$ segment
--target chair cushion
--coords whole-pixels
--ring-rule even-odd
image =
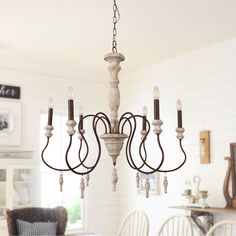
[[[56,236],[57,226],[57,222],[37,222],[31,223],[26,221],[18,220],[17,218],[17,230],[19,235],[22,236],[26,236],[31,235],[29,236],[39,235]]]

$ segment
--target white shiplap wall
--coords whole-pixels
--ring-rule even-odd
[[[183,123],[186,130],[183,144],[188,156],[187,164],[179,171],[168,175],[169,179],[169,191],[168,195],[153,196],[149,199],[146,199],[142,196],[136,194],[135,183],[135,173],[130,171],[128,166],[124,161],[119,165],[122,170],[119,192],[120,196],[120,215],[121,219],[129,210],[140,208],[146,210],[150,218],[151,226],[151,236],[157,235],[156,234],[161,222],[169,215],[178,212],[175,210],[168,209],[168,206],[184,203],[180,195],[183,190],[185,179],[192,179],[195,174],[200,175],[201,179],[201,189],[207,189],[209,192],[208,203],[212,206],[224,207],[225,203],[222,190],[227,164],[224,160],[224,157],[229,155],[229,143],[236,141],[236,38],[222,43],[172,59],[161,64],[154,65],[125,76],[121,84],[122,98],[121,106],[123,110],[130,110],[136,113],[140,113],[143,105],[147,104],[149,112],[148,115],[153,120],[152,95],[152,90],[155,85],[159,86],[160,92],[161,118],[164,123],[161,137],[168,161],[176,159],[178,150],[175,142],[176,112],[176,99],[181,98],[183,105]],[[200,165],[199,148],[199,131],[204,129],[211,130],[211,165]],[[236,215],[216,215],[215,220],[231,218],[236,219]]]

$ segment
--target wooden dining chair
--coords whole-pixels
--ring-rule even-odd
[[[170,217],[164,222],[159,230],[157,235],[160,236],[194,236],[192,223],[190,219],[190,218],[184,215],[174,215]]]
[[[122,222],[118,232],[117,236],[148,236],[149,232],[149,220],[147,215],[144,211],[140,210],[138,210],[130,213],[126,216]]]
[[[217,223],[212,226],[207,233],[206,236],[235,236],[236,234],[236,221],[229,220],[225,220]]]

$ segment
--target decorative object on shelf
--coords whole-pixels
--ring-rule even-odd
[[[0,103],[0,144],[9,146],[10,145],[20,145],[21,143],[21,108],[20,103],[16,102],[12,102],[2,101]]]
[[[117,52],[117,43],[116,39],[117,31],[116,27],[120,17],[119,11],[115,0],[114,0],[113,9],[113,29],[112,52],[105,55],[105,59],[109,64],[108,69],[111,75],[109,95],[109,107],[111,112],[110,119],[105,113],[101,112],[95,114],[84,115],[82,106],[79,113],[78,134],[79,144],[77,156],[71,157],[72,136],[76,133],[75,127],[77,122],[74,119],[74,90],[70,87],[68,91],[68,120],[66,124],[68,127],[69,142],[65,156],[66,168],[60,168],[49,165],[45,158],[45,151],[49,144],[50,137],[52,136],[53,124],[53,100],[49,98],[48,123],[45,128],[47,141],[41,155],[43,161],[50,169],[61,172],[70,171],[82,176],[81,187],[82,197],[84,190],[84,181],[83,176],[92,172],[99,162],[101,154],[101,148],[100,139],[103,139],[109,155],[112,159],[113,167],[114,165],[112,176],[113,191],[116,191],[116,184],[118,180],[116,165],[117,158],[120,154],[125,139],[127,139],[126,146],[126,158],[131,168],[146,176],[146,196],[149,197],[150,182],[150,176],[157,172],[162,172],[166,173],[175,171],[181,168],[184,164],[187,157],[182,145],[183,136],[184,130],[182,122],[182,105],[180,100],[177,101],[177,139],[179,142],[180,150],[183,155],[183,159],[175,168],[167,169],[162,167],[165,161],[164,152],[160,140],[160,135],[162,131],[161,127],[163,123],[160,118],[159,101],[159,90],[157,86],[154,89],[153,95],[154,97],[154,120],[152,121],[153,131],[156,137],[159,150],[161,155],[159,159],[152,156],[148,155],[146,148],[146,143],[150,129],[150,123],[147,118],[147,110],[146,105],[143,109],[143,115],[135,115],[130,112],[126,112],[118,119],[118,111],[120,103],[120,93],[118,85],[119,83],[118,74],[121,68],[119,63],[126,59],[122,54]],[[86,120],[90,119],[94,136],[97,143],[98,154],[96,158],[89,160],[89,145],[85,136],[84,121]],[[134,137],[137,131],[138,121],[142,122],[141,140],[137,150],[139,157],[133,153]],[[101,131],[101,124],[104,128],[104,132],[99,139],[98,130]],[[165,175],[164,183],[165,187],[165,192],[167,192],[167,176]],[[75,160],[79,160],[77,164],[74,163]]]
[[[207,202],[206,204],[206,199],[208,196],[208,191],[206,190],[199,190],[199,196],[202,200],[201,205],[202,208],[207,208],[208,206]]]
[[[2,161],[1,163],[0,176],[2,173],[2,181],[0,181],[0,219],[5,218],[5,209],[8,208],[12,209],[25,207],[29,207],[33,205],[37,205],[37,197],[39,196],[38,185],[36,184],[36,180],[38,173],[38,164],[22,160],[18,161],[13,160],[7,161]]]
[[[210,131],[208,130],[202,130],[204,131],[200,131],[200,163],[203,164],[209,164],[210,162]]]
[[[20,173],[20,177],[23,181],[27,181],[30,180],[31,176],[30,174],[26,173]]]
[[[24,187],[23,187],[21,188],[20,188],[16,190],[14,190],[13,203],[14,201],[15,206],[20,205],[18,206],[22,205],[25,205],[30,203],[30,190],[28,188]]]
[[[190,180],[186,180],[184,184],[185,184],[184,195],[187,196],[191,196],[192,195],[191,182]]]
[[[15,170],[14,173],[13,177],[14,181],[20,182],[24,181],[22,182],[26,181],[26,182],[31,180],[32,176],[32,172],[28,169],[17,169],[19,170]]]
[[[187,180],[185,182],[185,186],[184,193],[181,195],[183,196],[188,200],[186,204],[188,205],[186,206],[191,206],[203,208],[207,208],[208,206],[207,202],[206,204],[206,199],[208,196],[208,191],[204,190],[200,190],[199,191],[201,178],[197,175],[193,177],[193,184],[192,186],[191,181]]]
[[[236,208],[236,143],[230,143],[230,157],[226,157],[224,158],[227,162],[228,163],[228,167],[226,173],[223,186],[223,192],[226,202],[226,208]],[[232,196],[230,195],[229,190],[230,182],[232,185]],[[232,181],[230,181],[230,178],[232,178]]]
[[[194,187],[194,188],[193,192],[196,197],[198,197],[199,193],[200,182],[201,180],[200,176],[196,175],[193,177]]]

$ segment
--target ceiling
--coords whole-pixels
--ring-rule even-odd
[[[106,64],[103,60],[103,56],[111,50],[112,28],[112,0],[11,0],[0,0],[0,59],[11,60],[33,64],[48,68],[59,68],[84,72],[106,74]],[[118,26],[118,51],[126,55],[126,62],[122,64],[123,70],[127,72],[189,52],[196,49],[229,39],[236,36],[236,0],[230,0],[124,0],[117,0],[121,16]]]

